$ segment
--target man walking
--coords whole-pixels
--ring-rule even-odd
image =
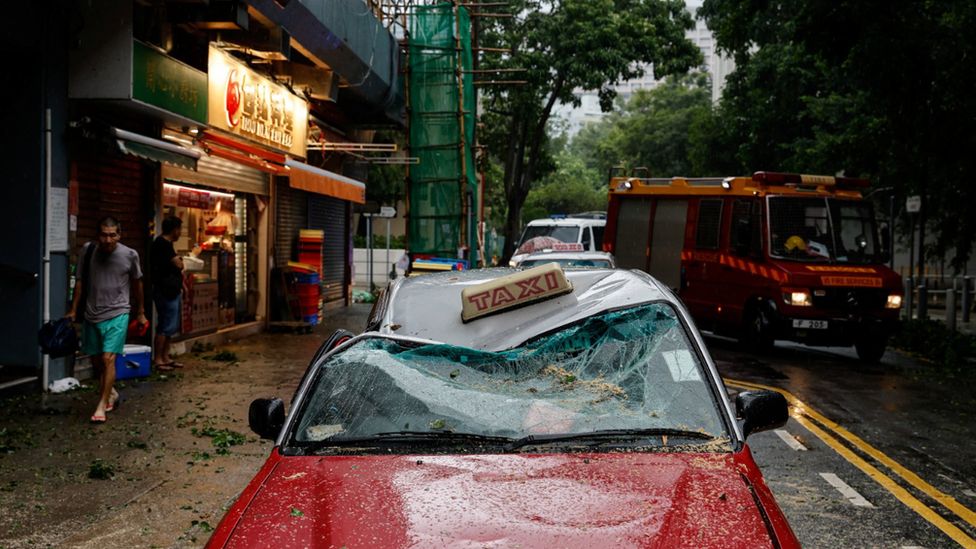
[[[153,242],[150,253],[150,268],[153,298],[157,314],[157,322],[154,355],[154,365],[157,370],[168,371],[183,365],[172,360],[169,354],[171,337],[178,332],[181,309],[181,299],[183,288],[183,259],[176,254],[173,243],[182,236],[182,220],[174,215],[163,220],[162,233]]]
[[[115,409],[118,395],[114,388],[116,355],[123,352],[131,312],[130,293],[134,296],[137,324],[142,325],[148,324],[144,310],[142,273],[137,252],[119,242],[121,229],[118,221],[111,217],[105,217],[99,223],[97,242],[89,242],[83,247],[71,308],[66,316],[74,320],[83,297],[85,302],[83,316],[82,352],[90,356],[96,373],[100,380],[100,398],[91,418],[91,422],[102,423],[106,421],[106,413]]]

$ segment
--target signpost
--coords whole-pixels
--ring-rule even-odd
[[[921,208],[921,195],[913,195],[906,198],[906,210],[908,213],[915,214],[919,212]]]
[[[921,210],[921,195],[911,195],[906,198],[906,210],[911,216],[911,233],[909,260],[910,260],[908,281],[906,294],[907,298],[906,308],[908,320],[912,318],[913,301],[915,286],[914,274],[915,236],[915,224],[916,216]],[[922,299],[925,299],[924,292],[920,291],[918,303],[920,312],[923,310]],[[918,269],[921,271],[921,264]],[[918,245],[922,246],[921,241]],[[920,313],[919,318],[923,317]]]

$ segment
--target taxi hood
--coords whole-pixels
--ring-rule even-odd
[[[483,350],[498,351],[513,348],[532,338],[603,312],[659,300],[675,300],[670,293],[647,274],[637,271],[601,269],[575,271],[569,270],[564,272],[574,289],[570,293],[477,319],[462,324],[462,290],[519,271],[499,268],[438,273],[403,279],[391,285],[387,301],[390,305],[380,320],[378,332],[391,335],[414,337]]]
[[[745,476],[745,466],[730,454],[644,453],[589,454],[308,457],[272,457],[278,461],[234,529],[225,547],[444,547],[688,547],[756,548],[772,546],[768,529]]]

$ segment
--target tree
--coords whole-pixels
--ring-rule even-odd
[[[568,214],[589,211],[605,210],[607,203],[607,191],[599,172],[586,166],[581,159],[562,152],[556,158],[556,169],[542,179],[530,190],[524,206],[524,218],[528,220],[542,218],[555,214]]]
[[[739,142],[734,158],[750,169],[839,172],[870,177],[879,187],[894,187],[899,195],[922,194],[921,226],[936,230],[936,243],[930,253],[941,258],[953,249],[953,265],[958,269],[969,259],[976,230],[976,219],[967,211],[976,198],[976,189],[968,183],[976,171],[976,135],[968,125],[976,116],[976,66],[971,61],[976,53],[976,38],[970,30],[976,22],[976,3],[927,0],[775,0],[760,3],[748,0],[706,0],[699,13],[706,18],[720,49],[733,55],[738,66],[728,80],[718,115],[725,142]]]
[[[577,101],[572,94],[577,89],[600,90],[602,107],[609,110],[613,99],[612,85],[642,75],[645,64],[653,64],[655,76],[682,73],[701,62],[701,52],[683,35],[694,23],[682,0],[513,0],[509,5],[516,16],[510,19],[500,19],[483,30],[482,45],[510,48],[512,54],[483,61],[481,68],[524,69],[520,76],[527,84],[508,88],[489,87],[485,92],[487,108],[482,139],[501,160],[508,211],[504,231],[506,239],[504,260],[510,256],[521,225],[522,208],[533,183],[544,171],[544,160],[550,156],[545,149],[548,123],[556,102],[570,103]]]
[[[572,142],[571,149],[606,179],[609,169],[614,166],[647,167],[653,175],[667,177],[679,175],[690,176],[706,174],[696,171],[691,159],[691,149],[694,145],[692,129],[695,123],[708,117],[711,110],[710,87],[707,75],[699,73],[682,77],[671,77],[652,90],[639,90],[616,110],[599,122],[585,127]]]

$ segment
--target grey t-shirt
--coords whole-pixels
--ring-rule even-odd
[[[105,255],[96,247],[88,267],[90,282],[82,280],[83,285],[87,284],[88,292],[86,300],[85,320],[92,323],[102,322],[130,312],[130,280],[143,278],[137,251],[119,243],[113,252]],[[81,257],[84,258],[89,246],[94,245],[90,243],[83,248]],[[81,274],[87,272],[80,269]]]

